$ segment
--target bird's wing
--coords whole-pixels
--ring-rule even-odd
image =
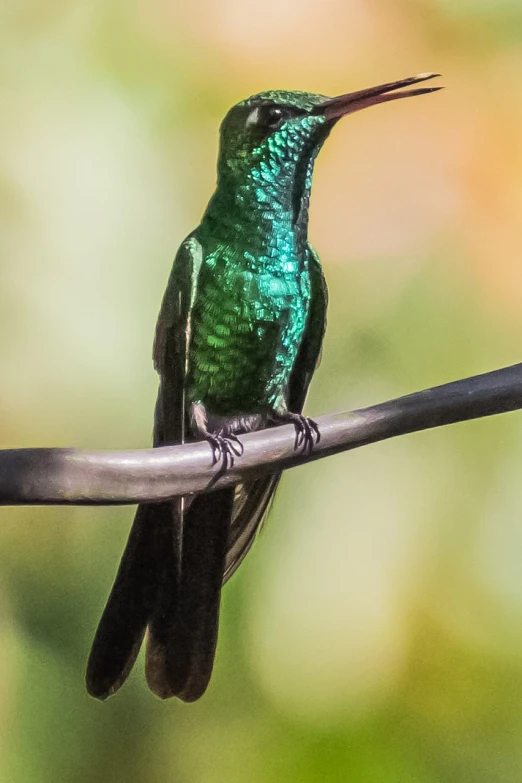
[[[328,299],[326,283],[318,257],[313,249],[309,248],[310,255],[311,301],[305,331],[290,379],[288,397],[288,409],[292,412],[300,413],[303,408],[309,384],[320,359],[321,349],[326,327],[326,314]],[[232,520],[230,530],[224,582],[228,580],[236,570],[248,552],[264,521],[282,473],[276,473],[260,479],[254,479],[237,486]]]
[[[250,549],[268,511],[272,501],[282,473],[276,473],[259,479],[255,479],[236,485],[235,490],[234,508],[229,533],[225,572],[223,582],[227,582],[237,569]]]
[[[154,434],[154,445],[159,446],[185,442],[191,436],[186,430],[187,421],[185,396],[192,309],[196,295],[198,278],[203,258],[202,248],[196,237],[191,236],[183,244],[178,252],[165,293],[158,320],[153,351],[154,365],[160,376],[160,385],[156,410]],[[183,654],[177,647],[177,619],[191,627],[195,621],[188,600],[183,572],[188,570],[194,575],[196,557],[191,558],[192,551],[190,529],[187,535],[187,521],[191,529],[191,513],[187,499],[177,498],[163,505],[168,509],[162,520],[158,517],[163,555],[157,565],[161,572],[153,613],[149,616],[146,658],[146,675],[149,686],[159,697],[166,698],[177,694],[183,689],[184,679],[171,671],[180,667]],[[206,531],[198,523],[199,543],[204,558],[208,544]]]
[[[309,311],[305,331],[291,376],[289,385],[288,408],[290,412],[301,412],[303,408],[310,382],[315,371],[320,362],[322,344],[326,328],[326,314],[328,302],[328,292],[326,282],[318,256],[313,249],[309,246],[309,264],[311,284],[311,295]]]
[[[201,696],[207,687],[212,671],[217,640],[220,598],[234,493],[233,487],[198,496],[193,499],[176,499],[169,503],[170,517],[166,525],[163,517],[158,520],[163,532],[161,539],[164,550],[159,567],[163,567],[154,610],[149,619],[146,661],[146,677],[150,688],[163,699],[175,695],[185,701],[193,701]],[[185,433],[187,408],[185,390],[192,313],[203,256],[201,247],[194,236],[187,241],[182,265],[176,260],[159,317],[154,350],[154,363],[161,377],[155,428],[155,446],[184,441],[191,437],[189,432]]]
[[[93,696],[104,698],[118,690],[128,676],[141,645],[146,626],[152,616],[165,573],[172,574],[172,583],[177,584],[179,567],[180,501],[139,505],[113,587],[96,632],[87,668],[87,689]],[[184,378],[188,346],[189,316],[202,257],[201,246],[191,235],[181,246],[176,256],[159,316],[154,347],[154,365],[162,377],[156,408],[154,432],[154,446],[184,441]]]
[[[180,246],[174,262],[162,303],[157,323],[153,351],[154,366],[160,376],[161,381],[156,412],[154,439],[154,446],[185,442],[185,379],[187,368],[189,338],[190,334],[190,316],[196,294],[198,278],[203,258],[202,248],[195,236],[191,235]]]

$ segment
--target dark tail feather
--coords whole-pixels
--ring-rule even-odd
[[[164,587],[170,586],[170,595],[162,589],[160,601],[149,627],[150,633],[146,667],[149,686],[163,698],[174,695],[187,702],[194,701],[202,696],[208,685],[212,671],[217,640],[220,600],[225,565],[228,537],[234,497],[234,487],[195,497],[184,515],[183,528],[181,578],[179,585],[174,585],[171,579],[164,580]]]
[[[113,587],[96,632],[87,666],[86,683],[89,694],[97,698],[104,699],[117,691],[124,682],[131,670],[140,648],[146,626],[154,609],[168,554],[172,549],[172,530],[179,531],[179,514],[176,501],[169,503],[139,505]]]
[[[148,619],[148,632],[147,636],[145,673],[148,686],[156,695],[163,699],[169,698],[175,695],[165,672],[166,662],[166,654],[168,647],[170,630],[178,610],[181,573],[183,537],[186,511],[180,505],[180,524],[176,526],[177,541],[175,547],[166,547],[163,557],[163,571],[154,606]]]

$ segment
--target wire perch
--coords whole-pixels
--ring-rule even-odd
[[[130,504],[163,500],[177,495],[199,493],[237,483],[248,477],[287,468],[404,434],[511,411],[522,409],[522,362],[505,368],[446,384],[352,412],[321,416],[316,420],[322,436],[309,457],[295,451],[295,428],[291,425],[275,427],[242,436],[244,454],[226,474],[217,477],[208,443],[202,442],[152,449],[113,452],[55,448],[39,448],[0,450],[0,505],[95,505]]]

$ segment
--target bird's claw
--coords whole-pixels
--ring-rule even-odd
[[[230,443],[230,447],[234,454],[239,457],[243,455],[244,451],[244,446],[243,444],[236,434],[232,433],[224,434],[226,433],[222,432],[223,437],[229,441],[233,441]]]
[[[319,429],[316,423],[313,419],[299,414],[292,415],[292,422],[296,430],[295,450],[299,450],[304,454],[310,456],[315,444],[319,443],[321,437]]]
[[[235,457],[243,456],[244,446],[235,434],[230,434],[222,430],[216,433],[210,433],[205,436],[210,445],[212,450],[212,466],[221,461],[220,469],[224,472],[235,465]]]
[[[319,428],[314,420],[301,414],[292,413],[288,413],[278,417],[279,421],[291,423],[294,425],[296,433],[294,449],[300,451],[308,457],[313,450],[314,446],[320,442],[321,437]]]

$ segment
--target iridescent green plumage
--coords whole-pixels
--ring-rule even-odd
[[[285,408],[288,382],[305,329],[310,299],[310,249],[307,242],[308,200],[314,159],[329,130],[323,117],[295,115],[267,136],[260,127],[258,143],[255,138],[256,126],[247,122],[252,113],[264,106],[284,105],[302,112],[324,101],[324,97],[300,93],[269,92],[255,96],[233,108],[224,121],[221,134],[222,145],[218,173],[218,188],[199,227],[192,236],[201,245],[203,256],[192,320],[191,349],[189,353],[189,388],[192,399],[204,401],[214,413],[227,416],[239,412],[269,411]]]
[[[303,447],[312,449],[316,426],[301,414],[310,380],[317,364],[325,327],[326,289],[319,262],[307,239],[308,210],[314,160],[331,129],[341,116],[369,105],[427,89],[389,95],[397,88],[432,76],[426,75],[333,99],[307,93],[274,91],[258,94],[232,108],[222,123],[217,188],[198,228],[182,243],[175,260],[159,316],[154,349],[154,362],[161,379],[155,418],[154,445],[159,446],[205,437],[226,466],[238,450],[237,435],[279,421],[294,421]],[[149,630],[146,669],[149,686],[163,698],[175,695],[188,702],[200,697],[206,688],[212,671],[217,634],[221,587],[249,550],[279,480],[278,473],[210,494],[139,507],[114,586],[96,635],[88,666],[87,681],[89,693],[103,699],[119,688],[131,669],[147,626]]]

